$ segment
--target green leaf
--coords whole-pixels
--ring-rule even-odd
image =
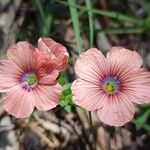
[[[70,10],[71,18],[73,26],[73,28],[74,30],[77,43],[78,54],[79,53],[80,55],[82,48],[82,46],[80,34],[80,27],[78,17],[78,13],[76,8],[74,7],[72,7],[72,5],[76,5],[75,2],[75,0],[68,0],[68,2]]]
[[[131,121],[136,125],[136,129],[139,130],[141,128],[145,129],[146,130],[150,131],[150,125],[148,125],[144,123],[134,119]]]
[[[148,15],[145,21],[145,27],[147,31],[150,31],[150,15]]]
[[[41,25],[42,23],[41,28],[41,35],[44,36],[48,36],[50,33],[51,28],[53,19],[53,15],[52,17],[50,10],[48,13],[46,9],[48,6],[46,7],[47,6],[44,7],[41,0],[33,0],[33,1],[36,5],[39,12],[40,16],[42,20]]]
[[[95,31],[101,32],[105,32],[107,34],[133,34],[134,33],[139,34],[144,32],[145,31],[143,27],[134,27],[130,28],[132,27],[128,28],[110,28],[112,27],[105,29],[106,28],[99,29],[101,30],[97,30]]]
[[[63,91],[67,90],[71,88],[71,83],[67,83],[63,86],[63,90],[61,91]]]
[[[90,44],[89,44],[91,48],[93,45],[94,35],[94,31],[93,18],[93,13],[90,11],[88,11],[89,27],[89,30],[90,34],[89,32],[90,38]],[[85,0],[87,9],[92,9],[92,7],[91,0]]]
[[[72,95],[70,90],[68,90],[64,92],[63,91],[60,99],[60,104],[63,109],[67,112],[71,112],[73,104],[72,103]]]
[[[122,14],[118,12],[112,11],[103,10],[97,9],[91,8],[93,9],[89,9],[83,6],[80,6],[72,3],[68,3],[64,1],[58,0],[56,0],[54,1],[68,6],[74,8],[86,11],[90,12],[89,11],[93,13],[94,14],[101,15],[109,17],[114,18],[120,21],[124,21],[132,23],[137,25],[142,26],[144,25],[144,20],[135,18],[136,17],[130,17],[132,16]],[[69,0],[71,1],[73,0]]]
[[[65,73],[63,72],[62,71],[58,78],[58,80],[57,80],[59,84],[63,86],[65,83]]]
[[[150,125],[148,124],[148,120],[150,116],[150,109],[149,105],[145,105],[138,107],[140,108],[140,112],[136,118],[132,120],[134,121],[131,122],[135,123],[137,130],[141,128],[143,128],[147,130],[150,130]]]

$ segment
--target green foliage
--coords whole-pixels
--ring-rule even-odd
[[[58,78],[58,83],[63,86],[65,83],[65,72],[61,72],[61,73]]]
[[[138,34],[143,33],[145,29],[142,27],[135,27],[125,28],[121,28],[115,27],[117,28],[110,28],[104,29],[106,28],[101,28],[100,30],[96,30],[100,32],[105,32],[107,34],[132,34],[130,33]]]
[[[145,10],[146,11],[150,14],[150,5],[149,0],[137,0],[138,2]]]
[[[71,113],[73,102],[72,104],[72,99],[71,88],[70,90],[71,86],[71,83],[65,83],[65,72],[62,72],[59,77],[58,79],[58,83],[62,85],[63,86],[61,95],[60,100],[60,105],[65,111],[69,113],[70,111]]]
[[[150,124],[149,126],[148,121],[150,118],[150,105],[142,105],[140,106],[139,107],[140,111],[137,117],[135,119],[134,118],[132,122],[136,125],[137,130],[140,130],[138,129],[142,128],[146,130],[150,131]]]
[[[40,32],[41,36],[49,36],[51,29],[53,19],[52,10],[52,6],[53,6],[51,2],[52,1],[48,1],[47,5],[42,4],[42,1],[40,0],[32,0],[32,2],[36,7],[39,13],[41,20]]]
[[[96,15],[100,15],[105,16],[112,18],[114,18],[119,21],[124,21],[135,24],[136,25],[143,26],[144,24],[144,20],[140,19],[138,19],[135,17],[134,17],[127,15],[122,14],[116,11],[111,11],[96,9],[94,8],[90,9],[86,7],[73,4],[74,3],[68,3],[64,1],[60,0],[54,0],[57,2],[68,6],[74,8],[81,10],[83,10],[89,12],[89,11]],[[69,0],[71,1],[73,0]]]
[[[71,18],[74,30],[77,43],[78,54],[79,53],[80,55],[82,48],[82,46],[80,34],[80,27],[78,17],[78,13],[76,8],[74,7],[70,7],[73,5],[75,5],[75,0],[68,0],[68,2],[70,10]]]
[[[145,27],[146,31],[150,31],[150,15],[148,15],[145,21]]]
[[[88,11],[89,27],[89,32],[90,38],[89,42],[90,40],[89,45],[91,48],[93,46],[94,34],[94,30],[93,17],[93,13],[90,11]],[[85,0],[87,9],[92,9],[92,7],[91,0]]]
[[[72,105],[73,105],[72,101],[72,97],[71,90],[69,89],[65,90],[64,90],[61,95],[60,102],[61,107],[67,112],[68,112],[68,113],[72,111]]]

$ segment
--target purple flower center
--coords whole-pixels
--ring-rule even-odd
[[[102,85],[102,89],[108,94],[114,94],[120,90],[120,83],[118,79],[116,77],[112,76],[110,76],[106,77],[104,80],[103,78]]]
[[[23,88],[24,88],[30,91],[32,89],[37,85],[37,77],[35,73],[33,72],[28,72],[24,74],[21,80],[22,85],[23,83]]]

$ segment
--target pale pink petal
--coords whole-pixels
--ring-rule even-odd
[[[12,61],[17,65],[24,71],[32,70],[33,71],[35,69],[37,58],[36,54],[35,49],[30,43],[26,42],[19,42],[15,44],[9,48],[7,53],[8,59]]]
[[[49,38],[39,38],[38,43],[38,48],[43,51],[47,51],[52,54],[53,54],[51,51],[51,47],[53,47],[56,43],[53,39]]]
[[[59,71],[58,70],[54,70],[50,73],[48,74],[44,73],[46,74],[41,74],[41,77],[40,75],[39,73],[39,77],[38,84],[41,85],[50,85],[56,81],[56,79],[59,75]]]
[[[138,104],[147,103],[149,103],[150,101],[150,73],[149,71],[145,71],[145,70],[142,69],[142,68],[132,72],[133,73],[131,77],[131,74],[129,78],[124,81],[124,83],[122,83],[122,86],[124,94],[126,94],[129,98],[130,96],[131,101]]]
[[[111,48],[107,55],[107,60],[110,66],[110,74],[114,74],[118,75],[122,74],[122,76],[130,71],[132,71],[134,69],[141,67],[142,63],[142,59],[136,51],[132,51],[124,48],[122,47],[116,46]]]
[[[36,90],[34,94],[35,94],[36,99],[36,103],[35,105],[38,110],[42,111],[46,111],[51,109],[57,106],[59,102],[59,98],[61,93],[61,86],[58,84],[50,86],[44,86],[40,85]]]
[[[131,101],[125,96],[127,95],[119,94],[118,95],[112,96],[110,96],[108,100],[106,100],[102,108],[97,112],[99,117],[101,121],[111,126],[122,126],[131,120],[132,120],[133,116],[134,116],[135,110],[133,105]]]
[[[22,72],[20,68],[19,69],[16,65],[12,63],[8,60],[0,60],[0,92],[6,92],[10,91],[13,87],[19,83],[18,77],[19,77]]]
[[[57,69],[58,71],[57,66],[54,61],[52,57],[46,53],[45,53],[41,51],[37,48],[36,47],[37,60],[38,64],[36,68],[37,72],[40,72],[40,74],[44,74],[47,73],[48,74],[52,72]]]
[[[4,100],[3,106],[6,111],[13,116],[17,118],[25,118],[30,116],[34,108],[35,102],[34,95],[33,97],[32,92],[28,92],[28,91],[23,89],[19,86],[15,86],[14,89],[9,92],[5,95]]]
[[[40,38],[38,41],[38,49],[42,51],[46,56],[46,57],[49,56],[49,59],[52,60],[55,65],[56,67],[57,65],[57,69],[59,69],[61,71],[67,68],[68,60],[69,55],[65,47],[62,45],[49,38]]]
[[[107,99],[106,95],[104,94],[100,88],[99,83],[94,83],[96,84],[86,81],[85,81],[81,79],[78,79],[74,81],[71,88],[73,96],[73,102],[77,105],[90,111],[94,111],[100,109],[103,105],[104,103]]]
[[[51,50],[55,56],[56,57],[55,61],[55,65],[56,63],[58,67],[57,68],[61,71],[65,70],[68,66],[68,59],[69,55],[65,47],[58,43],[52,47]]]
[[[93,81],[98,83],[105,75],[107,75],[108,66],[106,62],[106,60],[102,53],[98,50],[96,48],[92,48],[88,50],[87,51],[82,53],[77,60],[75,64],[75,72],[77,75],[78,76],[82,79],[88,81]]]

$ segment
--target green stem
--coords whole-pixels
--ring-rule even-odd
[[[90,111],[89,112],[89,116],[90,126],[92,137],[92,145],[91,143],[92,147],[92,150],[95,150],[95,146],[94,137],[93,124],[92,119],[92,115]]]

